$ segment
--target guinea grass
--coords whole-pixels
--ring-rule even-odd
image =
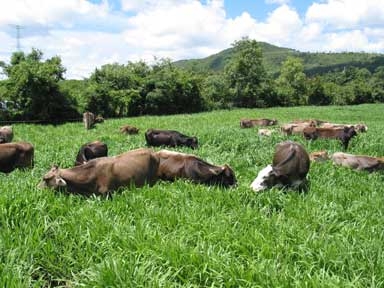
[[[348,153],[384,156],[382,103],[367,105],[339,107],[302,107],[259,109],[240,109],[185,115],[163,116],[148,116],[119,119],[109,119],[90,130],[85,130],[80,122],[56,126],[23,124],[14,124],[15,141],[29,141],[35,145],[35,167],[31,170],[16,170],[8,175],[0,174],[0,285],[7,287],[287,287],[377,287],[384,285],[383,232],[382,228],[384,203],[383,172],[367,173],[334,166],[330,162],[310,164],[310,190],[305,193],[274,188],[262,193],[254,193],[248,187],[259,171],[271,162],[275,144],[288,139],[302,143],[309,152],[326,149],[331,153],[342,150],[340,142],[333,140],[307,141],[300,136],[285,137],[277,131],[270,137],[259,137],[256,129],[239,129],[239,118],[277,118],[281,124],[296,119],[315,118],[340,123],[363,122],[368,125],[368,132],[360,134],[351,140]],[[188,181],[158,182],[154,187],[124,188],[116,192],[111,199],[73,195],[38,189],[36,185],[53,163],[65,168],[73,165],[77,151],[82,144],[98,139],[107,143],[110,156],[145,146],[144,131],[149,128],[174,129],[199,138],[200,147],[194,151],[183,147],[174,150],[195,154],[213,164],[229,164],[235,171],[238,181],[238,187],[230,189],[197,185]],[[127,123],[140,128],[139,135],[124,135],[119,133],[119,127]]]

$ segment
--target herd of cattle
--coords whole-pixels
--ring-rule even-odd
[[[159,180],[172,181],[180,178],[189,180],[195,183],[228,187],[237,186],[237,181],[233,169],[228,165],[213,165],[194,155],[168,150],[155,151],[150,148],[142,148],[126,152],[116,156],[108,156],[108,148],[106,144],[100,141],[94,141],[81,146],[75,160],[74,167],[64,169],[54,165],[43,177],[38,186],[41,188],[48,187],[55,189],[65,187],[67,191],[84,195],[96,194],[101,195],[107,195],[121,187],[131,186],[140,187],[146,184],[153,185]],[[277,144],[271,164],[261,170],[250,186],[253,191],[260,191],[274,186],[307,189],[307,175],[309,171],[311,161],[324,161],[331,159],[334,164],[371,172],[384,169],[384,158],[349,154],[342,152],[337,152],[330,155],[325,151],[320,151],[308,153],[302,145],[296,142],[288,140]],[[305,139],[312,140],[319,138],[338,139],[346,150],[351,139],[359,133],[367,131],[367,126],[360,124],[335,124],[318,120],[305,120],[285,124],[280,127],[281,133],[287,136],[300,133]],[[34,148],[32,144],[27,142],[13,142],[13,131],[12,126],[0,127],[0,172],[9,173],[17,168],[32,168],[34,164]],[[145,133],[146,146],[165,147],[172,147],[185,146],[194,149],[198,148],[198,139],[173,130],[148,129]],[[265,129],[265,127],[277,125],[278,121],[274,119],[241,119],[240,128],[250,128],[256,126],[264,127],[258,130],[259,135],[268,136],[277,131],[276,129]],[[83,120],[86,129],[90,129],[95,122],[96,117],[90,112],[85,112]],[[133,126],[127,125],[120,127],[120,133],[133,134],[138,134],[139,129]]]

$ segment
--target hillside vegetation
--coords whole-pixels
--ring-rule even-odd
[[[269,73],[274,75],[279,73],[282,63],[290,56],[296,57],[302,59],[306,74],[313,75],[342,70],[346,67],[354,66],[360,68],[366,67],[371,73],[378,67],[384,65],[384,55],[373,53],[355,53],[351,52],[329,53],[303,52],[288,48],[280,47],[263,42],[259,42],[263,55],[264,65]],[[209,71],[214,72],[219,72],[223,70],[227,62],[234,56],[235,50],[231,47],[216,54],[200,59],[187,59],[174,62],[176,66],[200,73]]]
[[[336,166],[329,162],[311,164],[309,175],[311,185],[308,192],[301,194],[291,190],[271,189],[262,193],[253,193],[248,186],[261,169],[271,162],[274,145],[288,139],[302,143],[309,152],[325,149],[332,153],[342,148],[337,140],[317,140],[309,143],[300,136],[284,137],[277,131],[270,137],[257,137],[257,128],[241,129],[238,122],[242,118],[276,118],[281,124],[296,119],[315,118],[340,123],[365,122],[369,132],[360,134],[351,140],[348,153],[384,156],[384,125],[384,104],[367,104],[353,106],[305,107],[256,109],[238,109],[169,116],[148,116],[114,119],[109,119],[90,130],[85,130],[81,122],[53,125],[14,124],[15,141],[30,141],[35,147],[35,167],[31,170],[16,170],[8,175],[0,174],[0,287],[263,287],[381,287],[384,282],[383,226],[384,218],[384,174],[360,172]],[[36,188],[40,180],[54,163],[64,168],[72,166],[79,147],[86,142],[98,139],[108,144],[110,156],[145,146],[144,133],[148,128],[174,129],[199,138],[200,146],[196,151],[187,148],[169,149],[194,154],[213,164],[229,164],[236,173],[238,184],[237,188],[227,189],[194,184],[188,181],[160,182],[151,187],[121,189],[115,193],[113,199],[89,198]],[[119,133],[119,126],[129,124],[140,128],[139,135],[127,136]]]

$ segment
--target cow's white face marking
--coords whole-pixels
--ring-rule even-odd
[[[255,192],[257,192],[263,190],[267,188],[267,181],[270,177],[272,173],[273,169],[271,165],[268,165],[259,172],[256,179],[254,180],[250,186]]]

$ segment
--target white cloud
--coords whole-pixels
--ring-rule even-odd
[[[234,18],[230,18],[226,13],[223,0],[208,0],[204,1],[190,0],[121,0],[120,5],[110,0],[104,0],[97,4],[82,0],[53,1],[49,0],[26,0],[22,1],[0,1],[0,60],[9,61],[11,53],[16,47],[15,23],[21,25],[21,45],[24,51],[29,53],[32,47],[42,50],[45,57],[60,56],[67,71],[66,78],[77,78],[88,77],[95,68],[107,63],[144,60],[148,62],[162,57],[174,60],[205,57],[230,47],[233,42],[245,36],[261,41],[302,51],[349,51],[384,52],[384,7],[381,0],[330,0],[313,2],[308,8],[304,16],[299,14],[291,0],[265,0],[270,4],[275,4],[279,6],[268,14],[265,21],[260,21],[246,12]],[[121,7],[121,11],[116,10]]]

